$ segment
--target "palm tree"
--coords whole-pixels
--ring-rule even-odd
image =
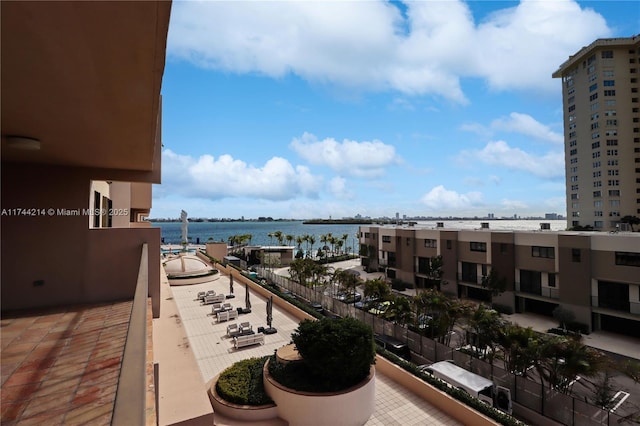
[[[376,301],[383,300],[387,300],[391,294],[389,286],[386,282],[379,278],[371,279],[365,281],[364,286],[364,295],[367,300],[372,300]]]
[[[333,239],[332,233],[328,233],[327,235],[326,233],[326,242],[329,242],[331,245],[331,252],[333,252],[333,243],[332,239]]]
[[[327,235],[323,234],[320,237],[320,242],[323,244],[322,249],[326,251],[324,248],[325,246],[326,248],[326,244],[328,240],[328,239]]]
[[[413,316],[411,306],[411,301],[407,297],[392,295],[391,305],[384,315],[386,318],[393,319],[394,323],[398,324],[403,326],[410,321]]]
[[[296,258],[301,258],[303,257],[302,253],[301,246],[304,240],[303,239],[301,236],[297,236],[296,239],[297,249]]]
[[[289,247],[294,239],[294,236],[290,234],[288,234],[284,237],[285,239],[288,243]]]
[[[308,242],[309,240],[310,248],[310,253],[313,253],[313,245],[314,245],[316,241],[315,236],[311,235],[309,235]]]
[[[479,358],[486,357],[490,363],[494,357],[500,338],[500,333],[504,326],[504,322],[497,311],[491,309],[487,309],[484,304],[479,304],[471,314],[465,327],[466,331],[465,335],[466,343],[471,346],[471,355]]]
[[[338,254],[341,254],[343,244],[344,244],[342,240],[337,240],[336,242],[337,246]]]
[[[274,232],[274,236],[278,241],[279,245],[282,245],[283,241],[283,235],[282,231],[276,231]]]
[[[571,337],[547,335],[543,337],[539,348],[537,360],[535,366],[540,376],[542,383],[547,382],[550,388],[554,388],[563,393],[568,394],[571,390],[571,386],[578,375],[585,377],[592,377],[600,372],[605,362],[605,355],[584,345],[577,339]]]
[[[269,234],[268,232],[268,236],[270,239],[270,246],[274,245],[272,243],[272,242],[274,235],[273,231],[272,233],[271,231]]]
[[[343,244],[340,245],[343,246],[346,248],[348,236],[349,235],[345,233],[344,235],[343,233],[341,240],[342,238]]]
[[[539,344],[538,334],[530,327],[525,328],[520,326],[509,323],[499,332],[498,343],[501,348],[505,369],[512,373],[526,378],[529,370],[534,364],[536,360],[537,345]]]

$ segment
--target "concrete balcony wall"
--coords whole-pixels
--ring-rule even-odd
[[[152,228],[140,229],[89,229],[87,218],[81,209],[88,209],[90,184],[94,177],[91,169],[28,164],[2,163],[2,209],[34,209],[36,215],[4,215],[0,224],[1,228],[2,271],[1,309],[6,310],[128,299],[133,296],[139,267],[140,249],[143,243],[149,243],[149,265],[158,265],[160,253],[160,230]],[[159,274],[153,269],[150,273],[150,295],[154,300],[154,317],[159,309]]]

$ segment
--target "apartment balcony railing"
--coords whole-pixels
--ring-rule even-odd
[[[625,300],[620,300],[604,299],[597,296],[592,296],[592,307],[598,307],[617,311],[626,312],[633,314],[640,315],[640,303],[636,302],[632,302]]]
[[[525,293],[536,295],[552,299],[559,299],[559,289],[555,288],[547,287],[539,287],[539,291],[535,291],[529,288],[523,288],[520,282],[515,282],[515,288],[516,292]]]
[[[457,276],[458,281],[480,285],[482,284],[482,278],[478,276],[473,276],[460,273],[458,273]]]

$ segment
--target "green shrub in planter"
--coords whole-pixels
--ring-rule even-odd
[[[368,376],[371,365],[375,363],[375,349],[372,331],[371,327],[353,318],[348,317],[336,319],[325,318],[317,321],[303,320],[292,335],[292,340],[301,356],[303,364],[309,376],[309,383],[315,383],[318,387],[318,391],[336,391],[348,388],[360,382]]]
[[[236,404],[243,405],[262,405],[272,403],[272,401],[265,392],[263,386],[263,367],[268,357],[261,358],[252,358],[240,361],[223,371],[219,377],[216,386],[216,391],[220,397],[226,401]]]

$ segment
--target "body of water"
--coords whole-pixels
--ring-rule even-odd
[[[295,238],[299,236],[312,235],[316,238],[314,247],[320,247],[320,236],[330,234],[340,240],[344,234],[348,235],[346,246],[350,247],[357,246],[357,234],[360,225],[306,225],[301,221],[285,221],[281,222],[189,222],[188,227],[188,234],[191,243],[197,243],[204,244],[208,240],[228,242],[230,236],[252,234],[251,245],[278,245],[277,238],[270,238],[267,234],[281,231],[283,235],[292,235],[294,239],[291,244],[295,246]],[[523,231],[540,229],[540,223],[549,223],[552,231],[566,230],[566,220],[467,220],[461,221],[455,220],[433,221],[419,221],[415,227],[435,228],[438,222],[444,222],[444,229],[481,229],[481,222],[488,222],[491,230],[510,230]],[[181,222],[152,222],[152,226],[161,228],[161,235],[165,244],[179,244],[181,240]],[[285,239],[283,244],[289,244]]]
[[[357,239],[358,225],[304,225],[302,221],[284,221],[282,222],[193,222],[188,224],[188,235],[190,242],[196,244],[199,238],[200,244],[206,243],[210,238],[218,242],[222,241],[228,242],[230,236],[248,234],[252,235],[251,244],[263,246],[278,245],[278,241],[275,237],[271,238],[267,234],[281,231],[283,236],[292,235],[295,239],[290,244],[296,246],[295,238],[300,236],[311,235],[315,237],[314,249],[321,245],[320,236],[329,234],[341,240],[344,233],[348,235],[346,246],[350,247],[357,246]],[[165,244],[179,244],[181,240],[181,222],[152,222],[152,226],[161,227],[161,234]],[[285,238],[282,244],[289,244]],[[307,243],[302,243],[304,248]]]

